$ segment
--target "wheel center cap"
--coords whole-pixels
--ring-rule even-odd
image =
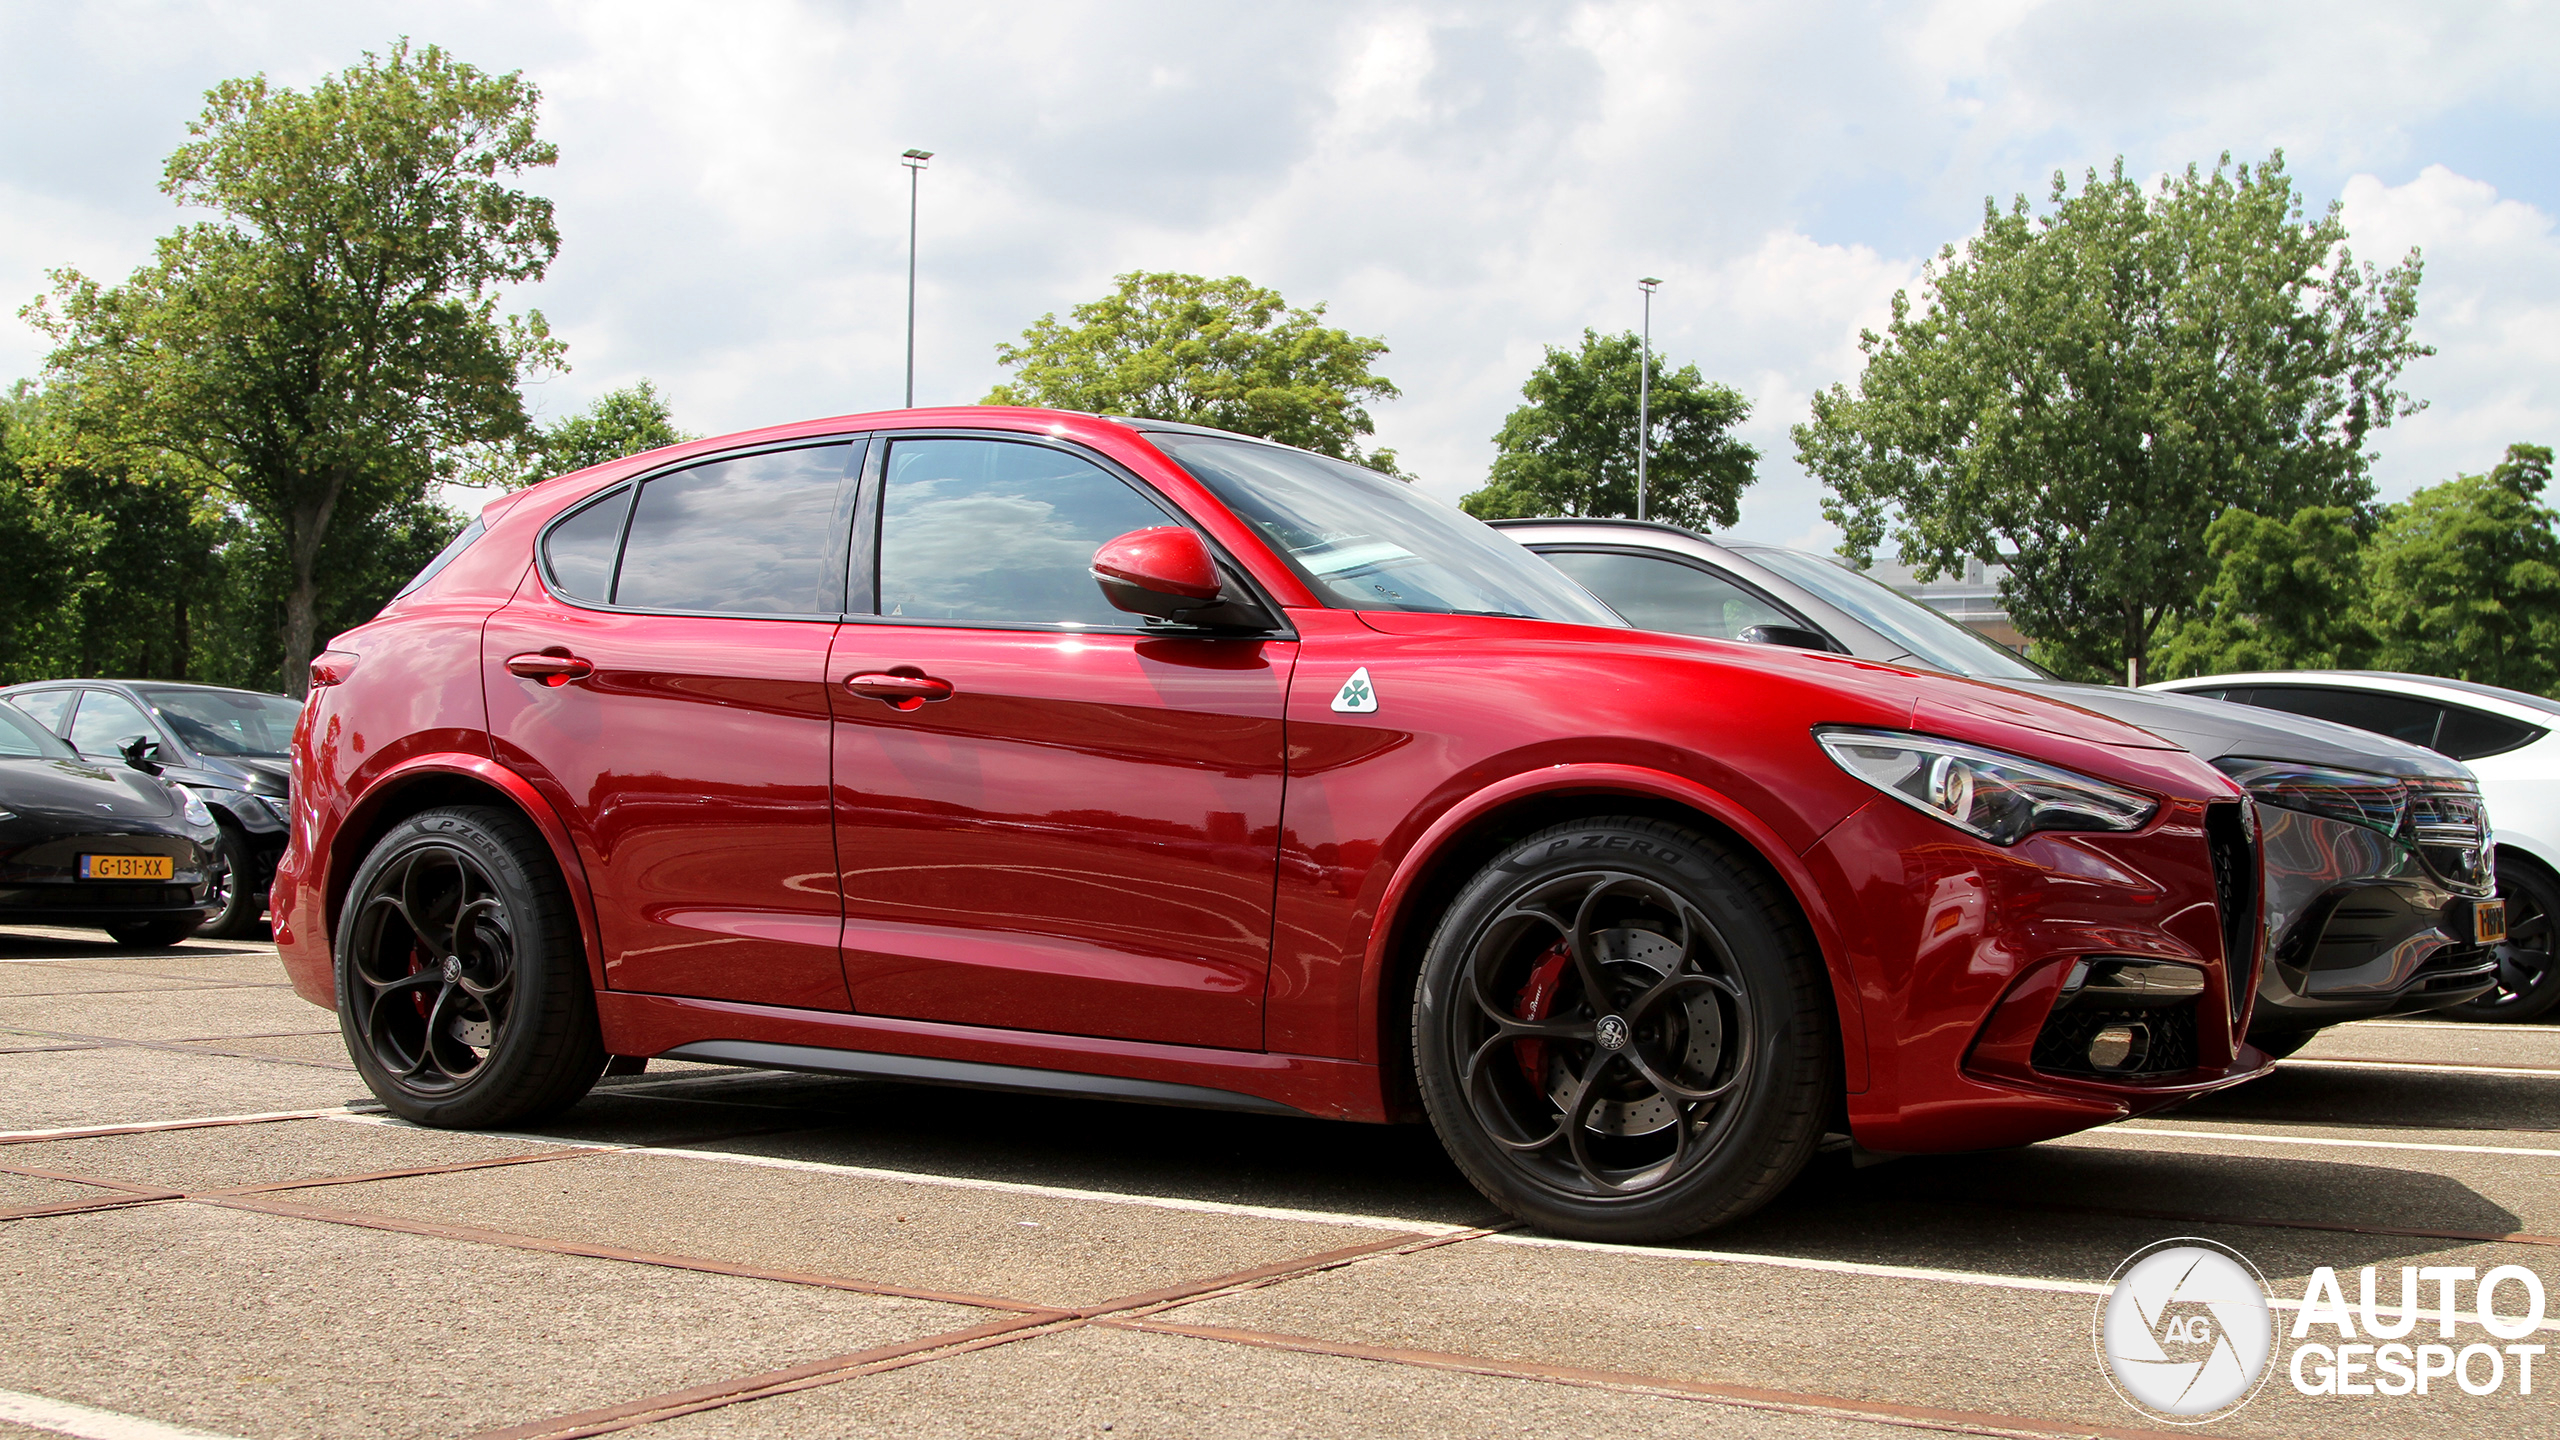
[[[1630,1037],[1629,1025],[1621,1016],[1613,1014],[1601,1017],[1595,1026],[1595,1038],[1600,1047],[1606,1050],[1615,1051],[1625,1047]]]
[[[445,981],[450,982],[458,980],[463,970],[463,963],[458,956],[449,956],[443,961],[442,971]]]

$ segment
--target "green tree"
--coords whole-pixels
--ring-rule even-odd
[[[1634,333],[1603,337],[1586,328],[1579,351],[1551,347],[1521,390],[1529,403],[1512,411],[1495,437],[1498,452],[1485,487],[1462,498],[1461,507],[1484,519],[1542,516],[1633,516],[1636,512],[1636,457],[1643,344]],[[1694,365],[1668,371],[1657,359],[1651,379],[1646,514],[1697,529],[1736,524],[1739,494],[1754,481],[1758,451],[1730,433],[1750,415],[1750,403],[1732,388],[1704,381]]]
[[[1044,407],[1192,423],[1258,436],[1398,474],[1392,450],[1361,451],[1360,441],[1374,432],[1364,402],[1397,398],[1397,387],[1370,367],[1388,348],[1381,338],[1357,336],[1321,323],[1326,306],[1292,309],[1278,293],[1237,276],[1216,279],[1176,273],[1134,272],[1118,276],[1114,294],[1073,307],[1065,324],[1053,312],[1026,329],[1019,344],[998,343],[997,360],[1018,373],[989,392],[984,404]]]
[[[333,531],[420,504],[434,481],[452,476],[463,448],[506,440],[525,429],[519,378],[557,363],[561,352],[537,313],[503,319],[496,308],[500,288],[541,278],[559,248],[550,202],[509,185],[509,178],[555,162],[555,148],[534,133],[539,93],[516,73],[496,77],[406,41],[301,93],[254,78],[220,84],[165,169],[164,192],[221,216],[164,237],[153,262],[111,289],[69,269],[55,272],[56,292],[23,313],[56,341],[50,371],[78,411],[77,431],[103,453],[148,451],[197,470],[253,520],[285,565],[279,663],[285,688],[301,694],[324,612],[323,561]]]
[[[2372,545],[2370,605],[2381,640],[2379,663],[2386,668],[2465,679],[2544,695],[2560,684],[2560,516],[2539,501],[2550,479],[2554,452],[2548,447],[2517,443],[2487,475],[2464,476],[2421,490],[2387,512]]]
[[[69,632],[67,614],[84,587],[85,557],[100,538],[96,527],[62,505],[59,492],[48,483],[43,454],[43,409],[40,394],[24,381],[0,398],[0,578],[0,666],[0,684],[45,677],[56,669]]]
[[[2310,506],[2283,521],[2232,508],[2206,530],[2206,550],[2216,569],[2193,615],[2163,632],[2155,652],[2155,668],[2164,678],[2258,670],[2365,667],[2373,662],[2375,639],[2368,605],[2370,518],[2348,507]]]
[[[2006,215],[1986,201],[1984,227],[1960,256],[1951,244],[1924,273],[1924,304],[1897,293],[1887,333],[1862,336],[1867,362],[1855,393],[1839,385],[1819,395],[1794,436],[1800,460],[1829,490],[1824,512],[1847,533],[1843,551],[1863,563],[1890,534],[1923,580],[1975,558],[2007,565],[2006,606],[2047,663],[2070,674],[2140,678],[2157,629],[2193,610],[2214,569],[2204,534],[2229,507],[2289,517],[2307,506],[2361,507],[2370,500],[2368,435],[2420,407],[2394,385],[2407,361],[2432,352],[2411,339],[2421,267],[2417,251],[2386,272],[2353,262],[2337,205],[2307,223],[2278,153],[2261,167],[2188,168],[2147,198],[2118,161],[2109,177],[2090,172],[2076,195],[2056,173],[2047,214],[2032,216],[2022,195]]]
[[[701,438],[675,427],[670,405],[650,380],[645,378],[600,396],[584,409],[551,426],[534,426],[505,444],[483,447],[465,467],[466,483],[515,488],[620,458]]]

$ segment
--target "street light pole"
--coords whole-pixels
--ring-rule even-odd
[[[1640,384],[1636,518],[1641,521],[1647,517],[1647,460],[1649,445],[1650,300],[1661,280],[1648,276],[1637,283],[1644,296],[1642,352],[1640,358]]]
[[[909,282],[908,286],[905,407],[914,408],[917,220],[919,175],[933,156],[933,152],[912,148],[902,153],[902,163],[910,170],[911,184]]]

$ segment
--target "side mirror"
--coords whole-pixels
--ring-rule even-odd
[[[154,775],[160,774],[162,767],[156,763],[160,748],[158,742],[142,735],[136,735],[121,741],[119,751],[130,768]]]
[[[1276,624],[1261,604],[1250,597],[1229,598],[1213,554],[1195,533],[1180,526],[1158,526],[1130,532],[1103,544],[1093,556],[1091,571],[1107,600],[1118,609],[1172,624],[1206,628],[1268,630]]]
[[[1828,640],[1817,632],[1797,626],[1756,624],[1742,630],[1739,637],[1745,643],[1773,645],[1829,652],[1833,648]]]

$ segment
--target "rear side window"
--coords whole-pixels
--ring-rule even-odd
[[[632,492],[627,486],[587,505],[553,526],[544,542],[545,573],[553,591],[565,598],[599,604],[610,603],[614,568]]]
[[[838,444],[757,454],[692,467],[648,480],[639,488],[612,593],[612,604],[628,608],[761,615],[838,615],[844,610],[845,565],[857,472],[848,463],[860,447]]]
[[[1541,552],[1544,557],[1640,629],[1739,641],[1743,630],[1753,625],[1802,626],[1803,622],[1726,578],[1699,567],[1663,557],[1592,551]]]
[[[2400,695],[2365,690],[2303,686],[2260,686],[2251,691],[2250,704],[2345,725],[2435,749],[2443,708],[2437,704]]]
[[[879,605],[882,618],[1036,627],[1137,628],[1138,618],[1109,605],[1091,574],[1092,555],[1106,542],[1132,530],[1179,523],[1127,484],[1084,459],[1044,446],[988,440],[936,439],[894,443],[886,467],[879,537]]]
[[[2447,704],[2435,747],[2455,759],[2467,761],[2499,754],[2523,747],[2549,733],[2545,729],[2511,719]]]

